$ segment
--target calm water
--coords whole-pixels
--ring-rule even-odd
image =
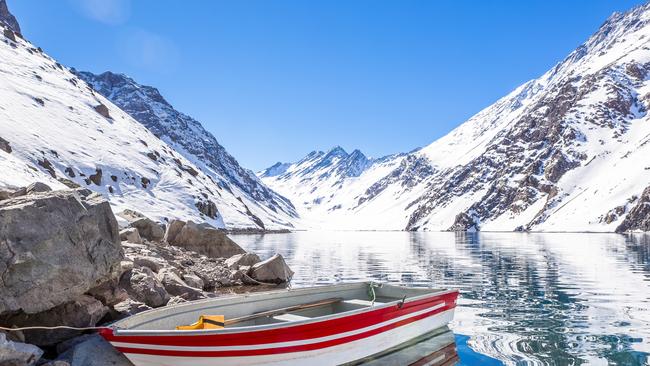
[[[454,321],[450,326],[454,334],[461,365],[488,364],[531,365],[650,365],[650,235],[625,236],[612,234],[436,233],[382,232],[298,232],[288,234],[238,235],[233,238],[244,247],[265,257],[277,252],[283,254],[296,274],[292,282],[293,287],[368,279],[415,286],[455,287],[461,290],[461,294]]]

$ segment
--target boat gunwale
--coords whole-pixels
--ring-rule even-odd
[[[364,313],[380,309],[390,308],[399,304],[403,301],[401,299],[380,304],[317,317],[312,317],[307,319],[294,321],[230,328],[195,330],[155,329],[132,329],[110,326],[114,336],[195,336],[254,332],[275,329],[279,329],[291,327],[299,325],[317,323]],[[404,304],[460,291],[454,288],[448,289],[430,289],[422,287],[411,287],[386,284],[381,285],[412,290],[439,290],[411,297],[407,297],[404,301]],[[286,291],[287,293],[308,291],[316,288],[321,289],[334,289],[343,287],[350,288],[364,284],[368,285],[373,282],[368,281],[362,281],[342,284],[308,287],[296,289],[290,289]],[[254,297],[282,293],[279,291],[265,291],[242,296],[235,295],[224,298],[217,298],[219,300]],[[180,307],[212,302],[217,300],[213,298],[174,306],[175,307]],[[159,308],[137,314],[134,316],[147,313],[152,313],[158,310],[163,310]]]

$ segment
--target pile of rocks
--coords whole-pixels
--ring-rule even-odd
[[[53,191],[41,182],[13,191],[0,191],[0,294],[0,327],[13,327],[68,325],[78,327],[89,327],[105,324],[148,309],[216,296],[226,288],[278,284],[289,281],[293,273],[279,254],[263,261],[255,254],[246,252],[222,231],[205,224],[172,220],[164,225],[154,221],[135,211],[127,210],[114,216],[107,201],[97,194],[85,189]],[[22,331],[0,332],[0,365],[132,365],[99,336],[70,330]]]

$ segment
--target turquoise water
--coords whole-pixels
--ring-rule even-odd
[[[450,327],[453,332],[460,365],[488,364],[533,365],[648,365],[650,361],[650,235],[626,236],[613,234],[441,233],[375,232],[297,232],[288,234],[238,235],[232,237],[245,248],[266,257],[276,252],[283,254],[296,274],[291,285],[296,287],[368,279],[415,286],[453,287],[462,291],[455,317]]]

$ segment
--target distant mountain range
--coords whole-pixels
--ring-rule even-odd
[[[624,13],[614,13],[593,36],[540,78],[528,82],[477,114],[442,138],[415,152],[370,160],[357,151],[349,155],[337,147],[327,153],[313,152],[297,163],[279,163],[257,174],[267,185],[290,198],[297,206],[306,226],[323,228],[381,230],[602,231],[650,230],[650,122],[647,111],[650,106],[650,5],[646,4]]]
[[[107,72],[98,75],[67,68],[22,37],[19,24],[7,8],[5,0],[0,0],[0,101],[0,190],[42,181],[56,188],[83,186],[105,195],[115,210],[134,209],[161,221],[178,218],[209,222],[218,227],[261,230],[322,228],[350,230],[557,231],[650,231],[650,90],[650,4],[612,15],[593,36],[545,74],[526,83],[469,119],[444,137],[419,150],[371,159],[358,150],[349,153],[340,147],[312,152],[296,163],[278,163],[256,174],[242,167],[197,120],[174,109],[154,87],[141,85],[123,74]]]

